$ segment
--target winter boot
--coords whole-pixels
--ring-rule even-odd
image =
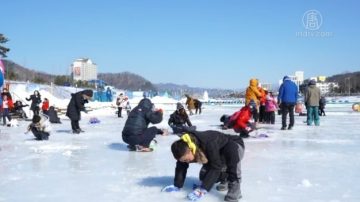
[[[229,182],[228,185],[228,192],[225,197],[224,200],[224,201],[233,202],[238,202],[238,198],[239,199],[242,197],[240,187],[240,183],[237,181],[233,181],[235,182]]]
[[[227,191],[228,189],[228,181],[224,181],[220,182],[216,187],[216,190],[219,191]]]

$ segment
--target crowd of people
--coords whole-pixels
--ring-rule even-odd
[[[195,201],[205,196],[217,182],[216,190],[221,191],[228,191],[223,200],[234,202],[241,198],[241,161],[244,155],[245,146],[243,138],[248,138],[251,132],[257,130],[260,124],[275,124],[276,111],[281,112],[281,130],[292,130],[295,124],[294,109],[298,102],[298,89],[295,83],[285,75],[276,99],[273,92],[261,87],[257,79],[251,79],[245,93],[245,105],[237,111],[230,115],[226,114],[220,116],[221,127],[222,131],[209,130],[198,131],[196,126],[192,124],[190,118],[195,114],[202,114],[202,102],[186,94],[185,106],[180,102],[176,104],[176,109],[169,115],[168,124],[174,134],[181,138],[171,144],[171,152],[176,161],[174,183],[165,187],[161,191],[168,192],[177,192],[183,187],[189,163],[199,163],[203,165],[199,172],[199,179],[201,183],[194,185],[193,191],[187,195],[188,200]],[[117,112],[117,117],[124,118],[123,111],[125,109],[127,116],[122,132],[122,138],[130,151],[149,152],[154,151],[155,139],[156,135],[168,135],[167,129],[158,128],[155,125],[163,121],[164,113],[162,109],[155,106],[146,96],[132,110],[128,97],[121,92],[116,100]],[[26,133],[32,132],[36,140],[48,140],[51,132],[51,123],[61,123],[57,116],[56,111],[47,98],[41,99],[40,92],[36,90],[26,100],[31,101],[30,108],[32,115],[31,122]],[[319,115],[325,115],[325,98],[320,96],[320,90],[316,86],[316,82],[311,79],[304,94],[304,101],[307,112],[307,125],[320,125]],[[77,135],[85,131],[80,128],[81,112],[87,113],[85,105],[93,96],[93,90],[84,90],[73,94],[67,107],[66,116],[70,119],[72,132]],[[4,87],[1,97],[1,109],[4,125],[11,120],[10,112],[13,108],[20,117],[28,118],[22,107],[27,107],[18,99],[13,105],[11,94]],[[230,135],[225,132],[231,128],[237,135]],[[289,122],[286,121],[289,114]]]

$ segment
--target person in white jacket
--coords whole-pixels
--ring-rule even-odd
[[[50,135],[51,129],[52,131],[51,125],[47,116],[43,114],[39,114],[41,115],[34,115],[32,119],[32,123],[28,126],[28,130],[26,133],[26,134],[30,131],[32,132],[36,139],[37,140],[48,140],[48,138]]]

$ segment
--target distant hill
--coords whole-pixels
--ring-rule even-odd
[[[53,82],[56,76],[57,75],[52,75],[47,73],[31,70],[9,60],[2,60],[5,66],[6,72],[6,78],[11,79],[9,80],[26,81],[30,81],[42,83],[48,83]]]
[[[122,89],[135,91],[142,90],[140,91],[167,92],[173,96],[181,97],[185,94],[189,94],[193,96],[201,99],[205,91],[207,91],[210,97],[241,97],[242,94],[233,90],[222,89],[206,88],[190,87],[187,85],[181,85],[170,83],[164,83],[154,84],[148,80],[141,76],[133,73],[127,72],[123,72],[121,73],[99,73],[97,78],[104,81],[109,85],[113,86],[119,89]],[[10,80],[25,81],[30,81],[36,83],[44,83],[49,84],[54,81],[56,77],[65,76],[63,75],[54,75],[29,69],[9,60],[2,60],[6,68],[6,78]]]
[[[360,92],[360,71],[356,71],[358,72],[354,72],[350,73],[348,72],[327,77],[327,81],[330,82],[337,82],[339,85],[339,93],[344,92],[348,92],[350,87],[350,92],[352,93],[356,93]]]
[[[156,87],[152,83],[141,76],[128,72],[125,72],[121,73],[99,73],[98,75],[98,79],[104,80],[106,83],[119,89],[123,89],[137,91],[139,90],[144,91],[156,91]]]

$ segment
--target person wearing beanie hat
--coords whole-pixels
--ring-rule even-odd
[[[71,95],[71,98],[67,108],[66,116],[70,117],[72,130],[74,134],[79,134],[80,132],[84,132],[84,131],[80,129],[79,122],[81,119],[81,111],[87,112],[84,105],[90,100],[93,95],[93,91],[91,90],[84,90]]]
[[[289,125],[288,126],[288,130],[292,129],[294,125],[294,109],[297,102],[298,96],[298,88],[296,84],[292,81],[291,81],[290,77],[284,75],[283,82],[279,88],[278,101],[281,110],[282,118],[282,125],[281,130],[286,130],[287,123],[286,125],[287,114],[289,113],[290,121]]]
[[[316,86],[316,82],[315,80],[311,80],[305,93],[304,98],[306,104],[307,110],[307,125],[312,125],[313,121],[317,127],[318,126],[320,125],[319,110],[319,105],[321,96],[320,95],[320,89]]]
[[[174,134],[180,134],[184,132],[190,131],[194,131],[196,130],[196,126],[193,126],[189,119],[189,117],[186,112],[184,107],[179,101],[176,105],[176,109],[170,116],[169,121],[168,119],[168,124],[172,129]]]
[[[203,165],[199,173],[199,179],[201,183],[200,185],[195,184],[192,191],[186,197],[191,201],[196,201],[204,197],[212,188],[216,183],[221,182],[215,187],[219,191],[228,191],[224,198],[225,201],[237,202],[241,197],[241,189],[240,185],[241,181],[241,164],[244,154],[245,147],[242,138],[238,136],[230,135],[217,131],[208,130],[206,131],[200,131],[185,133],[176,141],[171,146],[171,151],[174,157],[177,161],[176,163],[175,174],[173,184],[167,186],[162,189],[163,192],[179,192],[184,185],[189,165],[195,163],[199,163]]]
[[[30,131],[32,132],[36,139],[37,140],[48,140],[48,138],[50,135],[51,129],[51,125],[47,116],[43,114],[37,115],[35,114],[32,119],[32,123],[28,126],[28,130],[24,133],[26,134]]]

